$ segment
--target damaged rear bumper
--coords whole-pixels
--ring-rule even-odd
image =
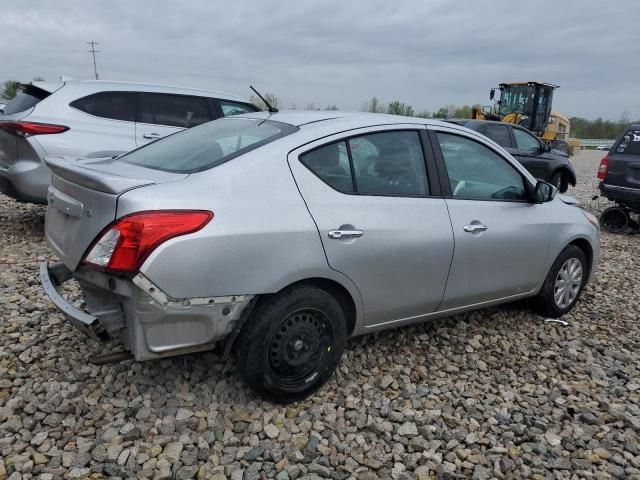
[[[73,272],[61,263],[48,265],[45,261],[40,268],[42,285],[51,300],[76,328],[96,340],[116,338],[140,361],[211,349],[234,330],[239,323],[243,313],[254,295],[242,295],[218,297],[174,299],[168,296],[157,286],[142,274],[138,274],[132,279],[118,277],[91,269],[80,268]],[[57,286],[74,277],[80,283],[85,303],[85,311],[80,310],[69,303],[58,291]]]
[[[71,278],[71,272],[61,263],[49,264],[47,261],[40,264],[40,278],[41,284],[47,295],[52,302],[76,328],[91,338],[98,341],[108,339],[106,333],[100,324],[98,318],[77,308],[70,303],[58,292],[57,287]]]

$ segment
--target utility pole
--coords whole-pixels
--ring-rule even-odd
[[[91,46],[89,52],[92,53],[93,59],[94,71],[95,79],[98,80],[98,76],[96,64],[96,58],[95,54],[100,52],[96,50],[95,51],[95,46],[99,44],[98,42],[90,41],[85,43]]]

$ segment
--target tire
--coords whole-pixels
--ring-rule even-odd
[[[626,209],[616,206],[605,209],[599,216],[599,223],[602,229],[603,230],[609,233],[621,233],[626,229],[629,224],[630,218]]]
[[[536,299],[536,306],[539,313],[545,316],[553,318],[558,318],[572,310],[576,303],[588,278],[588,266],[585,253],[575,245],[569,245],[562,251],[553,264],[546,278],[542,288]],[[561,296],[559,302],[556,297],[556,293],[560,293],[562,287],[560,281],[564,278],[570,280],[564,291],[570,290],[570,293]],[[580,274],[579,278],[575,273],[578,263],[580,268]],[[570,274],[574,271],[574,275]]]
[[[560,193],[565,193],[568,189],[569,185],[565,175],[561,171],[557,171],[551,178],[550,183],[556,187]]]
[[[316,287],[303,285],[290,288],[259,303],[251,317],[243,327],[233,347],[240,376],[248,386],[261,396],[277,403],[288,403],[304,399],[318,390],[329,380],[338,366],[346,343],[346,316],[338,300],[326,291]]]

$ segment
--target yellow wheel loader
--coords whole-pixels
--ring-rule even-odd
[[[540,82],[514,82],[510,83],[501,83],[498,88],[500,93],[499,99],[495,98],[496,88],[490,90],[490,100],[494,100],[494,105],[481,108],[473,108],[472,118],[479,120],[492,120],[521,125],[535,134],[544,141],[550,143],[553,148],[570,153],[569,141],[570,123],[569,119],[563,115],[551,111],[553,92],[559,86]]]

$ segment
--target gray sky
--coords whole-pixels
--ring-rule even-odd
[[[542,80],[562,86],[555,94],[554,109],[570,116],[618,119],[626,109],[632,119],[640,119],[640,0],[539,0],[527,2],[508,0],[401,0],[181,1],[23,1],[5,2],[0,10],[0,82],[10,79],[28,80],[37,75],[53,80],[61,74],[78,79],[92,78],[93,67],[86,40],[99,41],[98,72],[103,79],[175,84],[226,91],[249,98],[249,83],[282,99],[284,107],[335,104],[342,109],[358,109],[374,95],[384,102],[399,100],[417,109],[433,111],[446,104],[489,104],[488,90],[502,81]]]

